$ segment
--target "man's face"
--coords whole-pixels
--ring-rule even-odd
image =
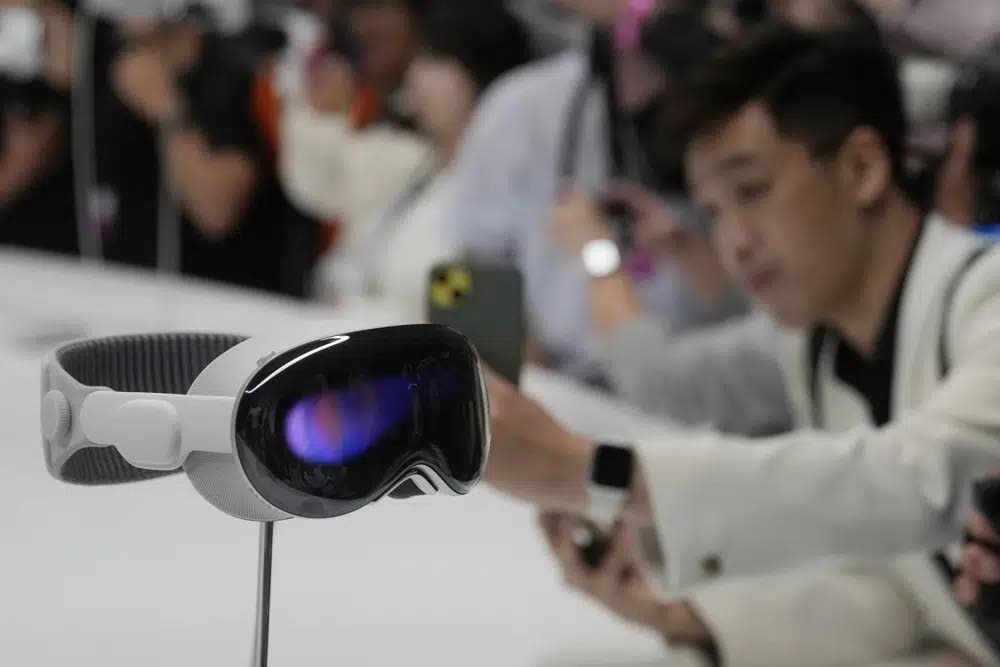
[[[686,163],[692,191],[698,204],[711,221],[716,246],[729,273],[738,280],[756,302],[784,325],[802,327],[824,322],[854,296],[863,278],[869,251],[867,226],[847,187],[840,182],[835,157],[828,162],[815,159],[803,143],[780,135],[769,112],[760,104],[750,104],[714,131],[697,138],[687,150]]]
[[[456,59],[424,52],[415,58],[406,75],[405,89],[410,102],[413,117],[418,127],[437,141],[450,141],[461,135],[473,111],[478,95],[476,83],[469,72]]]

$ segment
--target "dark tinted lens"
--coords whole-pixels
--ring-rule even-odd
[[[463,336],[445,327],[411,326],[366,331],[317,341],[276,357],[263,366],[249,383],[237,409],[236,438],[238,456],[252,484],[267,500],[288,513],[308,517],[330,517],[352,512],[384,494],[418,463],[428,465],[457,492],[466,493],[478,480],[486,452],[486,414],[475,352]]]

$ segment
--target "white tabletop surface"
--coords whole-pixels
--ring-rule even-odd
[[[337,312],[217,286],[157,278],[146,273],[85,267],[76,262],[0,251],[0,665],[120,666],[247,665],[255,594],[257,526],[229,518],[203,502],[182,476],[118,488],[69,487],[50,478],[43,463],[38,424],[38,357],[60,339],[154,330],[213,330],[251,333],[283,324],[345,315],[374,325],[392,322],[392,310],[364,303]],[[644,666],[664,663],[665,654],[657,639],[618,622],[563,588],[534,525],[534,513],[481,486],[472,496],[383,503],[338,520],[282,522],[276,530],[271,666],[318,665]],[[631,416],[596,402],[580,404],[571,386],[535,371],[527,376],[525,385],[561,415],[572,409],[609,435],[628,436]]]

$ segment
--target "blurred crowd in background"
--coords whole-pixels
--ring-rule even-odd
[[[688,102],[700,71],[741,38],[767,24],[793,24],[790,45],[824,32],[857,40],[898,70],[908,128],[900,128],[896,91],[887,89],[884,103],[857,104],[877,116],[879,151],[905,186],[906,207],[990,237],[1000,226],[1000,42],[1000,3],[995,0],[280,0],[149,3],[70,0],[0,0],[0,244],[73,255],[109,265],[132,265],[337,305],[355,299],[385,300],[411,320],[423,319],[428,271],[440,262],[458,258],[514,265],[524,278],[529,360],[597,387],[614,387],[638,406],[663,414],[664,393],[609,380],[609,363],[601,342],[628,321],[649,322],[668,337],[747,315],[750,302],[720,260],[707,216],[691,199],[681,120],[710,126],[717,118],[692,118]],[[612,268],[628,289],[614,291],[580,257],[594,239],[612,240],[620,253]],[[878,426],[888,422],[893,373],[880,366],[858,380],[882,402]],[[734,425],[724,411],[711,415],[719,429],[757,435],[775,430],[739,404]],[[748,377],[733,359],[742,335],[735,329],[716,365]],[[689,383],[713,370],[693,366],[677,390],[677,406],[695,403]],[[665,353],[660,349],[622,350],[639,372]],[[740,95],[728,71],[710,90],[721,98]],[[737,218],[753,203],[741,184],[734,186]],[[800,132],[815,144],[853,127]],[[774,396],[749,396],[786,408],[780,378]],[[724,383],[705,395],[733,404]],[[785,79],[822,61],[822,48]],[[837,94],[816,85],[811,104]],[[858,84],[868,102],[874,91]]]
[[[591,381],[601,376],[583,274],[571,257],[590,207],[633,220],[627,262],[647,311],[682,330],[743,312],[745,300],[726,277],[707,240],[705,225],[686,199],[683,168],[666,119],[683,103],[686,81],[719,47],[763,21],[785,20],[815,31],[846,29],[888,42],[899,57],[911,125],[908,168],[919,199],[962,225],[1000,221],[1000,139],[975,121],[1000,110],[1000,4],[968,0],[960,13],[945,1],[856,0],[540,0],[456,2],[445,0],[263,0],[232,10],[236,3],[84,3],[71,0],[1,0],[0,28],[0,242],[136,265],[330,302],[361,295],[389,299],[419,318],[427,269],[442,258],[471,257],[513,261],[525,275],[533,359]]]

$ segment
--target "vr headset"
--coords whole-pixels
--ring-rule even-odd
[[[184,471],[197,491],[212,505],[232,516],[249,521],[268,522],[296,517],[329,518],[351,513],[386,496],[399,498],[427,494],[463,495],[472,490],[482,476],[489,449],[489,418],[483,372],[475,348],[461,335],[448,327],[419,325],[367,330],[328,324],[316,330],[252,338],[222,334],[164,334],[116,337],[70,343],[50,354],[42,365],[42,427],[47,467],[57,479],[75,484],[102,485],[145,480]]]

